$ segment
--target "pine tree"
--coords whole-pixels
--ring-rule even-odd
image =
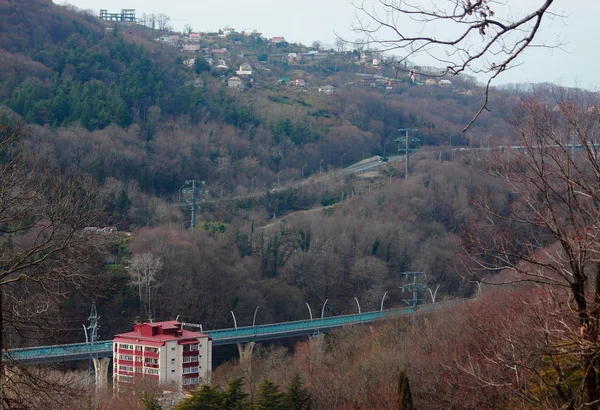
[[[223,410],[241,410],[246,408],[244,401],[248,395],[243,390],[244,383],[242,378],[238,378],[233,380],[228,384],[228,388],[223,394],[224,398],[223,403]]]
[[[309,410],[311,407],[311,399],[310,394],[307,389],[302,388],[302,384],[300,375],[297,371],[292,379],[291,384],[285,396],[285,408],[291,410]]]
[[[397,396],[395,410],[414,410],[414,407],[408,379],[407,375],[402,371],[400,371],[398,379]]]
[[[272,382],[268,380],[264,379],[260,384],[258,388],[258,396],[257,401],[255,405],[255,410],[282,410],[286,409],[283,395],[278,391],[278,387]]]
[[[180,402],[176,408],[179,410],[219,410],[223,409],[224,399],[224,393],[217,387],[212,387],[205,385],[198,390],[194,392],[191,397]]]

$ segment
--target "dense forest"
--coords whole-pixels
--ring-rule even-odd
[[[597,97],[592,93],[554,88],[490,90],[489,107],[466,132],[461,131],[481,106],[485,91],[468,78],[457,77],[452,88],[424,85],[390,67],[361,63],[362,50],[338,50],[297,60],[286,57],[312,49],[300,44],[277,43],[236,33],[226,39],[210,32],[190,65],[190,52],[156,40],[172,32],[139,25],[103,22],[87,12],[41,0],[27,2],[0,0],[0,223],[2,307],[2,348],[81,341],[90,306],[95,302],[101,319],[101,340],[129,330],[136,321],[179,319],[213,329],[234,326],[229,312],[234,310],[239,326],[251,324],[258,305],[260,323],[306,319],[306,303],[319,310],[328,299],[326,315],[355,313],[357,298],[365,311],[378,310],[385,294],[386,307],[402,307],[410,297],[407,272],[419,272],[419,303],[431,303],[434,288],[440,302],[478,298],[446,310],[360,329],[350,328],[297,344],[291,353],[284,348],[260,347],[250,367],[233,361],[215,369],[213,382],[182,402],[180,408],[351,408],[372,409],[395,408],[411,394],[417,408],[547,408],[568,403],[582,405],[583,396],[574,393],[592,359],[583,350],[595,342],[597,310],[588,302],[595,265],[596,167]],[[96,408],[158,408],[159,391],[144,385],[132,397],[97,398]],[[196,229],[190,229],[190,204],[182,188],[190,180],[203,181]],[[242,63],[251,63],[255,72],[242,89],[228,87],[228,80]],[[87,387],[40,368],[44,378],[77,386],[71,407],[86,402]],[[386,160],[407,153],[402,129],[418,129],[410,141],[411,174],[405,175],[404,161]],[[205,49],[229,49],[226,69],[215,69]],[[343,169],[358,163],[378,164],[366,173],[354,173]],[[288,78],[304,78],[310,86],[294,86]],[[18,388],[9,391],[25,400],[27,392]],[[335,85],[333,94],[318,91],[324,85]],[[569,141],[558,135],[563,131],[574,135]],[[569,350],[562,344],[565,340],[578,347]]]

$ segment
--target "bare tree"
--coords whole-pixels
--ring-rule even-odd
[[[163,263],[160,258],[156,258],[149,252],[141,254],[136,254],[130,261],[129,268],[131,275],[131,285],[137,287],[142,311],[145,312],[148,318],[153,318],[153,300],[156,290],[161,284],[157,281],[157,277],[163,267]]]
[[[600,311],[600,248],[598,240],[600,233],[600,166],[597,139],[600,134],[597,95],[553,90],[552,95],[542,94],[522,102],[512,111],[510,117],[519,138],[517,148],[498,153],[488,170],[510,188],[511,194],[507,203],[501,204],[490,195],[482,194],[479,203],[483,218],[468,238],[468,250],[477,266],[487,271],[504,271],[501,281],[512,283],[523,281],[532,282],[550,289],[567,289],[566,295],[561,302],[575,313],[577,320],[570,333],[579,335],[570,352],[577,356],[583,373],[581,391],[573,391],[573,396],[582,404],[582,408],[598,409],[600,401],[597,364]],[[556,359],[558,371],[566,371]]]
[[[63,325],[55,314],[61,298],[71,294],[73,290],[92,291],[98,283],[91,267],[98,264],[100,257],[99,250],[101,235],[98,231],[84,229],[95,225],[102,213],[101,199],[94,184],[84,177],[59,177],[48,168],[26,155],[26,146],[23,141],[22,128],[15,122],[0,117],[0,211],[0,349],[48,340],[62,330]],[[12,407],[20,404],[20,385],[27,390],[45,389],[49,394],[65,390],[68,386],[42,381],[25,369],[21,369],[7,357],[3,357],[0,365],[1,399],[3,407]]]
[[[171,21],[171,17],[163,13],[159,13],[161,14],[156,15],[157,29],[162,31],[165,30],[169,30],[170,27],[169,24]]]
[[[515,60],[527,47],[532,46],[544,18],[554,14],[550,10],[555,0],[539,0],[539,5],[533,10],[514,15],[509,2],[500,2],[489,0],[440,0],[424,6],[402,0],[379,0],[379,9],[368,7],[363,3],[356,6],[360,20],[353,30],[365,35],[364,44],[375,44],[383,51],[399,51],[403,53],[399,63],[420,54],[425,54],[435,59],[445,66],[437,76],[457,75],[468,70],[488,75],[487,90],[493,79],[509,68],[515,65]],[[419,23],[420,30],[413,32],[405,28],[412,23]],[[488,96],[486,91],[486,98],[476,117],[487,108]]]
[[[337,37],[335,41],[335,45],[338,52],[344,52],[346,44],[346,41],[339,37]]]

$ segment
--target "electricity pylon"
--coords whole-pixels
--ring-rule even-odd
[[[411,276],[413,277],[412,283],[405,285],[401,285],[400,288],[403,292],[407,291],[412,292],[412,299],[403,299],[403,301],[414,309],[415,309],[419,301],[424,301],[424,299],[418,297],[418,292],[420,291],[425,292],[427,288],[425,284],[417,282],[417,276],[422,274],[424,279],[425,275],[423,272],[402,272],[402,275],[406,276],[407,278]]]
[[[409,149],[409,144],[412,142],[420,142],[420,138],[413,137],[409,138],[408,132],[417,132],[419,129],[411,128],[401,128],[397,130],[400,132],[405,131],[405,137],[401,137],[394,140],[396,142],[405,142],[405,148],[404,150],[406,155],[405,172],[405,179],[408,179],[409,171],[409,155],[410,151],[414,151],[416,149]],[[398,151],[402,150],[399,147]]]
[[[207,194],[207,190],[201,187],[205,185],[205,181],[191,180],[186,180],[184,185],[180,189],[180,205],[181,203],[181,194],[183,194],[186,203],[190,205],[191,213],[191,224],[190,228],[193,230],[196,225],[196,211],[202,208],[197,204],[199,194],[200,195]],[[201,202],[205,202],[203,198]]]

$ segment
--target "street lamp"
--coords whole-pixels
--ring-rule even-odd
[[[323,305],[322,310],[321,319],[323,319],[324,315],[324,311],[326,306],[329,299],[326,299]]]
[[[357,304],[358,308],[358,313],[361,314],[361,310],[359,302],[357,298],[355,296],[354,298]]]
[[[388,141],[390,142],[386,142],[384,145],[383,156],[384,159],[386,154],[386,149],[387,145],[392,141]]]
[[[307,165],[306,163],[302,168],[302,178],[300,179],[304,179],[304,169]]]
[[[435,300],[438,290],[440,287],[440,285],[438,285],[435,290],[435,291],[431,292],[433,291],[429,288],[427,288],[430,294],[432,300],[432,304],[435,304]]]
[[[255,323],[257,312],[259,308],[259,306],[257,306],[254,313],[253,322],[253,327],[255,327]]]
[[[232,315],[234,322],[234,326],[237,331],[237,322],[233,311],[230,311],[230,312]]]
[[[251,190],[253,193],[254,189],[254,181],[257,177],[258,176],[254,176],[252,179],[251,184]]]
[[[322,174],[322,170],[321,165],[324,160],[325,159],[321,159],[319,165],[319,174]]]
[[[226,182],[226,181],[220,184],[220,196],[222,199],[223,195],[223,186]]]
[[[343,156],[347,154],[345,153],[343,153],[340,158],[340,169],[344,168],[343,167]]]
[[[368,148],[369,147],[365,147],[363,151],[362,159],[364,160],[365,158],[365,153]]]
[[[277,174],[277,178],[278,186],[280,186],[280,175],[283,171],[284,170],[280,170]]]
[[[310,319],[312,323],[313,319],[312,311],[309,304],[307,303],[305,303],[309,311]]]
[[[382,313],[383,309],[383,305],[385,298],[388,293],[387,291],[386,291],[383,296],[382,298],[380,310]]]

